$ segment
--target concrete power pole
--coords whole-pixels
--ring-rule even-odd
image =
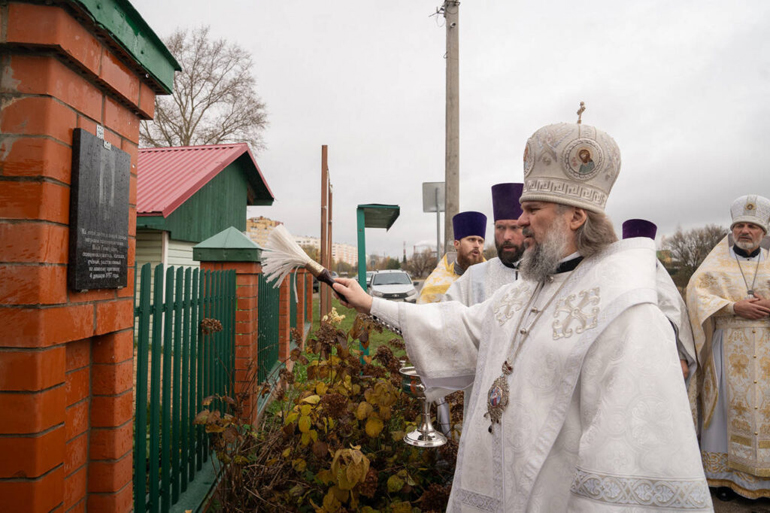
[[[454,251],[454,237],[452,220],[453,216],[459,212],[459,6],[460,2],[456,0],[445,0],[443,9],[446,25],[446,117],[445,172],[445,252]]]

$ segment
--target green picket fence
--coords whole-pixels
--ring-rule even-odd
[[[203,409],[202,399],[213,394],[231,395],[235,356],[236,271],[202,271],[190,268],[180,268],[156,266],[152,274],[151,264],[144,264],[137,276],[139,297],[135,298],[136,396],[134,455],[134,509],[136,513],[153,512],[168,512],[192,483],[210,457],[207,437],[201,426],[194,426],[192,422],[197,413]],[[216,325],[211,319],[221,323],[221,331],[207,333],[207,326]],[[208,408],[222,408],[214,403]]]
[[[266,381],[277,364],[279,359],[279,328],[280,288],[274,288],[272,283],[268,283],[264,275],[260,273],[258,284],[258,374],[257,379],[260,384]]]

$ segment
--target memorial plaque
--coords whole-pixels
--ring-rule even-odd
[[[127,286],[130,162],[129,154],[116,148],[105,141],[82,129],[74,129],[70,211],[70,236],[68,282],[70,289],[85,290],[118,288]]]

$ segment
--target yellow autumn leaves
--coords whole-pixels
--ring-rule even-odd
[[[315,387],[316,394],[308,395],[301,400],[285,418],[284,423],[287,428],[295,424],[301,435],[300,445],[306,446],[310,443],[318,440],[318,429],[322,429],[325,434],[335,426],[336,422],[334,418],[324,414],[319,407],[321,397],[329,391],[331,387],[326,383],[318,382]],[[364,430],[369,437],[376,438],[385,427],[385,422],[389,421],[392,414],[391,407],[397,401],[399,392],[389,381],[381,380],[373,388],[365,390],[364,394],[365,400],[355,406],[354,415],[359,421],[364,422]],[[347,384],[350,389],[350,378],[346,377]],[[344,381],[341,389],[346,392]]]

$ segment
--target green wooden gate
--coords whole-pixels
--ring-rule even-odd
[[[135,298],[136,394],[134,453],[134,509],[136,513],[168,511],[188,488],[209,458],[208,439],[201,426],[194,426],[191,421],[202,408],[202,399],[213,394],[232,395],[234,372],[235,344],[236,271],[201,271],[197,269],[167,267],[165,273],[162,264],[155,267],[153,280],[151,264],[142,265],[138,278],[139,297]]]

